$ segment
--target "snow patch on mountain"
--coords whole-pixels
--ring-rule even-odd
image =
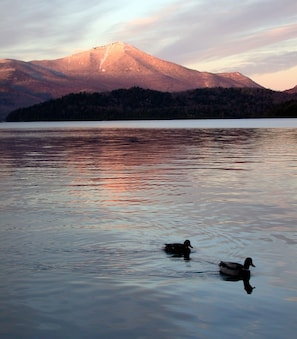
[[[110,53],[111,47],[111,45],[108,45],[105,50],[105,52],[102,59],[101,58],[99,68],[103,73],[105,70],[105,68],[104,70],[103,65],[107,59]]]

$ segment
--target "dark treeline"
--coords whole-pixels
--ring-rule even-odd
[[[227,118],[248,118],[297,117],[297,95],[290,94],[263,89],[249,88],[204,88],[175,93],[163,92],[135,87],[129,89],[120,89],[104,93],[86,93],[70,94],[58,99],[52,100],[36,105],[11,112],[5,121],[46,121],[105,120],[135,120],[186,119]]]

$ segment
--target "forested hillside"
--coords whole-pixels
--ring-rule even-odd
[[[162,92],[134,87],[130,89],[121,89],[103,93],[88,93],[70,94],[58,99],[49,101],[23,109],[19,109],[9,114],[6,121],[34,121],[105,120],[131,120],[160,119],[193,119],[216,118],[256,118],[279,117],[297,117],[297,95],[256,88],[205,88],[176,93]]]

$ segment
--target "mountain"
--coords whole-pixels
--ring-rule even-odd
[[[296,94],[297,92],[297,84],[296,86],[292,88],[285,91],[287,93],[292,94]]]
[[[62,59],[46,61],[32,61],[33,64],[58,71],[71,77],[87,80],[90,86],[96,86],[96,90],[111,90],[119,88],[128,88],[133,86],[171,92],[176,91],[181,91],[201,87],[261,87],[249,79],[238,73],[229,73],[215,74],[204,72],[195,71],[173,63],[159,59],[143,52],[134,47],[124,43],[120,42],[105,46],[94,48],[91,50],[73,55]]]
[[[239,73],[220,73],[216,74],[194,70],[152,56],[130,45],[121,42],[117,42],[62,58],[54,60],[39,60],[27,62],[10,59],[0,59],[0,117],[2,118],[14,109],[25,107],[48,100],[52,98],[57,98],[70,93],[84,92],[97,92],[108,91],[121,88],[129,88],[134,86],[161,91],[175,92],[197,88],[212,87],[240,87],[261,88],[261,86]]]

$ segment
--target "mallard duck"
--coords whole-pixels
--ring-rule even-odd
[[[191,252],[190,247],[193,248],[189,240],[185,240],[183,244],[181,243],[177,243],[165,244],[165,245],[164,249],[166,253],[180,255],[189,256],[190,252]]]
[[[250,271],[249,268],[250,266],[255,267],[253,263],[252,258],[248,257],[249,258],[246,258],[243,265],[238,263],[221,261],[219,265],[220,269],[220,273],[230,276],[235,277],[240,277],[245,279],[249,279],[250,275]]]

